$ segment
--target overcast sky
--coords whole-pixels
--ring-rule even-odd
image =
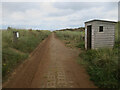
[[[116,2],[95,2],[97,3],[91,2],[3,2],[2,5],[2,24],[3,24],[2,28],[6,28],[9,26],[11,26],[17,28],[28,28],[44,30],[56,30],[66,28],[73,28],[82,27],[84,26],[84,22],[89,20],[96,19],[108,20],[113,21],[117,21],[118,19],[118,3]]]

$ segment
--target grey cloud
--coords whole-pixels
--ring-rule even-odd
[[[12,12],[18,11],[22,11],[23,12],[29,9],[34,9],[35,7],[35,9],[40,6],[40,3],[34,2],[3,2],[2,5],[2,9],[5,10]]]
[[[71,14],[75,12],[74,10],[63,10],[65,11],[60,11],[52,13],[48,13],[47,16],[54,17],[66,16]]]
[[[54,3],[54,5],[56,8],[63,9],[67,9],[80,10],[87,9],[94,8],[98,7],[96,8],[100,7],[104,7],[108,10],[109,8],[109,10],[117,7],[117,2],[86,2],[88,3],[84,2],[66,2],[62,3],[64,2],[60,3],[56,2],[58,3]]]
[[[114,11],[118,8],[117,6],[118,4],[113,2],[106,3],[94,2],[95,3],[89,2],[62,2],[50,3],[50,4],[56,11],[52,11],[52,9],[49,9],[49,6],[48,7],[45,5],[49,5],[49,4],[43,3],[45,4],[38,3],[26,2],[4,2],[2,6],[3,8],[3,13],[4,19],[3,19],[6,23],[10,25],[12,23],[16,23],[14,24],[19,25],[15,27],[19,27],[20,24],[25,24],[23,25],[31,24],[31,26],[27,26],[31,28],[37,27],[41,29],[57,29],[69,27],[77,27],[82,26],[84,25],[84,21],[86,21],[90,19],[102,19],[104,18],[111,19],[115,17],[116,19],[116,11]],[[19,16],[19,14],[18,12],[19,12],[23,13],[24,19],[25,20],[19,20],[15,21],[10,17],[8,17],[14,13],[18,13],[17,15]],[[30,10],[33,9],[38,11],[36,12],[34,12]],[[35,24],[39,24],[39,26],[35,26]],[[120,10],[120,2],[119,4],[119,10]],[[29,14],[25,12],[28,11],[29,11]],[[113,16],[109,16],[111,15],[112,12],[113,14]],[[39,15],[36,17],[37,13]],[[119,15],[120,15],[120,11],[119,11]],[[24,27],[26,26],[21,25]],[[14,14],[13,18],[15,16]],[[105,17],[108,16],[110,17]],[[120,16],[119,18],[120,21]],[[45,11],[44,9],[45,7]],[[97,9],[94,9],[95,8]],[[44,15],[41,15],[42,14]],[[61,20],[62,19],[64,20]]]

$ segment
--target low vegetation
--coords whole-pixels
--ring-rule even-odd
[[[101,88],[117,88],[118,86],[118,49],[114,48],[116,49],[111,49],[103,48],[105,49],[91,50],[85,51],[79,55],[83,60],[81,61],[80,59],[80,63],[84,64],[86,67],[88,72],[91,77],[90,79],[94,81],[96,83],[94,84]]]
[[[9,28],[11,29],[5,30],[3,30],[2,33],[2,70],[3,82],[4,80],[11,71],[20,63],[27,58],[28,58],[28,55],[36,48],[39,43],[47,37],[48,37],[48,36],[50,33],[50,31],[46,31],[38,30],[39,31],[33,30],[20,30]],[[17,42],[13,42],[13,31],[18,31],[20,33],[20,37],[18,38]]]
[[[66,45],[66,46],[71,47],[71,48],[76,47],[84,49],[84,32],[83,31],[79,32],[81,31],[56,31],[56,36],[60,38],[61,40],[65,40],[64,41]]]
[[[119,84],[118,85],[118,81],[120,77],[118,74],[118,71],[120,71],[120,68],[118,68],[118,49],[120,46],[120,40],[117,38],[119,38],[118,33],[118,29],[120,25],[120,23],[117,23],[116,28],[115,35],[116,33],[115,38],[115,44],[113,49],[104,48],[96,50],[89,50],[85,51],[84,48],[84,40],[82,39],[84,36],[84,32],[82,31],[83,32],[78,31],[80,32],[66,31],[56,31],[56,35],[62,40],[65,40],[65,42],[69,42],[70,46],[76,47],[77,46],[78,48],[82,48],[82,51],[79,56],[81,58],[77,61],[85,67],[87,71],[90,76],[90,78],[93,82],[94,80],[95,85],[101,88],[118,88]],[[69,43],[64,43],[68,46],[67,44]]]

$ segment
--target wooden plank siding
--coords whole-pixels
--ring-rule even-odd
[[[85,23],[85,47],[87,50],[87,27],[88,25],[92,25],[92,38],[91,36],[92,40],[91,39],[92,46],[91,44],[93,50],[94,49],[107,47],[111,47],[111,49],[114,45],[115,37],[115,23],[100,21],[92,21],[94,22],[89,22]],[[99,26],[103,26],[103,32],[99,32]]]

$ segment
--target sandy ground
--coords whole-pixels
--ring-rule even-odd
[[[60,40],[55,37],[55,36],[53,32],[50,36],[41,43],[38,46],[31,54],[29,58],[22,64],[17,68],[9,79],[8,81],[3,84],[3,88],[96,88],[93,83],[89,79],[89,77],[84,68],[77,63],[77,59],[79,52],[78,50],[65,47],[64,42],[63,44]]]

